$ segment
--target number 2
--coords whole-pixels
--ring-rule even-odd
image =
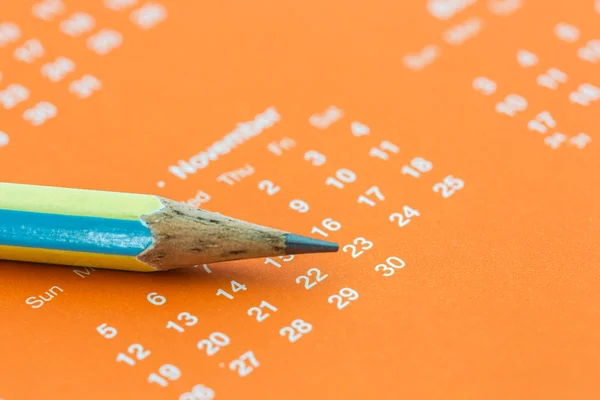
[[[266,191],[268,195],[272,196],[273,195],[280,191],[280,187],[275,185],[272,181],[268,180],[264,180],[260,182],[259,181],[258,188],[262,191]]]

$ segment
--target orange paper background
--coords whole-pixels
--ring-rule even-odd
[[[600,364],[598,360],[600,233],[600,157],[596,141],[600,120],[600,100],[586,107],[569,102],[569,94],[582,83],[600,85],[600,66],[577,58],[577,49],[600,36],[600,18],[593,1],[527,1],[510,15],[496,15],[490,7],[501,1],[478,1],[444,22],[431,16],[424,1],[223,1],[211,2],[159,1],[168,11],[167,19],[147,31],[136,27],[128,14],[144,2],[120,13],[107,9],[101,1],[65,0],[66,10],[52,21],[41,21],[32,14],[32,0],[0,3],[1,21],[15,21],[23,31],[20,40],[0,48],[0,91],[13,82],[30,88],[31,98],[10,110],[0,109],[0,130],[10,135],[10,144],[0,148],[1,181],[161,194],[183,202],[204,190],[212,199],[202,207],[307,236],[326,217],[341,222],[342,228],[328,237],[344,246],[363,236],[374,246],[355,259],[348,253],[299,256],[279,269],[258,259],[213,265],[209,275],[202,268],[150,274],[98,270],[82,279],[72,268],[0,262],[0,397],[6,400],[38,398],[176,398],[200,382],[216,391],[216,399],[398,398],[563,398],[597,399]],[[183,181],[168,172],[168,167],[193,156],[269,107],[277,108],[281,121]],[[566,142],[555,150],[544,144],[545,135],[527,129],[529,121],[546,109],[558,123],[556,129],[570,138],[583,131],[593,139],[583,150]],[[117,29],[124,37],[123,45],[102,57],[85,48],[86,38],[102,28]],[[93,31],[74,39],[59,31],[60,21],[76,11],[88,12],[97,21]],[[443,31],[474,16],[484,22],[480,33],[456,47],[443,41]],[[77,70],[54,84],[42,76],[39,67],[58,56],[70,57]],[[406,68],[402,58],[429,45],[439,45],[441,57],[419,72]],[[99,77],[104,87],[83,101],[69,93],[68,83],[86,73]],[[23,112],[40,101],[51,101],[58,109],[58,115],[37,128],[24,121]],[[13,51],[28,38],[39,38],[47,53],[30,65],[14,60]],[[512,92],[527,98],[528,108],[512,117],[495,112],[495,105]],[[195,345],[216,330],[228,334],[232,343],[210,357]],[[333,105],[343,110],[343,117],[323,131],[311,125],[308,117]],[[299,317],[313,325],[313,330],[292,344],[278,332]],[[181,369],[181,378],[161,387],[146,380],[166,362]],[[227,366],[249,349],[261,365],[243,378]],[[152,355],[132,366],[114,360],[133,343],[142,344]],[[554,66],[569,76],[555,91],[538,85],[535,78]],[[465,187],[446,199],[431,188],[449,174],[464,180]],[[254,166],[255,173],[232,186],[216,181],[217,176],[248,164]],[[416,156],[432,161],[433,169],[416,179],[400,172]],[[327,300],[345,286],[358,291],[359,298],[341,311]],[[198,317],[199,323],[180,333],[164,326],[184,310]],[[341,189],[324,184],[340,168],[352,169],[358,179]],[[407,265],[388,278],[373,268],[391,256],[401,257]],[[308,291],[295,280],[312,267],[329,276]],[[572,44],[559,39],[553,31],[559,22],[577,26],[581,36]],[[402,228],[387,219],[407,204],[421,213]],[[260,324],[246,312],[265,300],[279,309]],[[63,292],[36,310],[24,301],[59,285]],[[497,92],[487,97],[473,89],[473,80],[482,75],[497,83]],[[385,139],[401,148],[384,161],[368,154]],[[386,197],[373,208],[356,200],[374,184]],[[538,65],[521,68],[515,56],[522,48],[538,55]],[[286,137],[297,144],[278,157],[266,147]],[[220,289],[230,291],[232,279],[247,286],[231,300],[214,294]],[[303,158],[310,149],[326,154],[326,164],[314,167]],[[256,187],[267,178],[282,188],[272,197]],[[118,330],[116,338],[106,340],[95,329],[104,322]],[[292,199],[306,200],[311,209],[302,215],[288,207]],[[369,126],[370,134],[356,138],[350,129],[353,120]],[[162,306],[150,305],[146,296],[154,291],[168,299]]]

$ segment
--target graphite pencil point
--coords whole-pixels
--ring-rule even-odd
[[[288,234],[285,236],[286,254],[303,254],[312,253],[333,252],[337,252],[339,249],[339,245],[335,243],[320,240],[298,235],[294,234]]]

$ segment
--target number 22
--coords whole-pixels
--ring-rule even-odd
[[[307,275],[305,276],[300,276],[296,278],[296,283],[299,284],[304,280],[305,282],[305,287],[307,290],[310,289],[318,283],[328,277],[328,275],[326,274],[321,276],[321,271],[317,268],[312,268],[307,271]],[[316,273],[315,274],[315,281],[311,283],[310,280],[309,276],[310,277],[312,272]]]

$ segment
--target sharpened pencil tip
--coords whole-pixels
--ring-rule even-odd
[[[326,252],[337,252],[339,249],[339,245],[335,243],[320,240],[298,235],[294,234],[286,234],[286,254],[293,254],[319,253]]]

